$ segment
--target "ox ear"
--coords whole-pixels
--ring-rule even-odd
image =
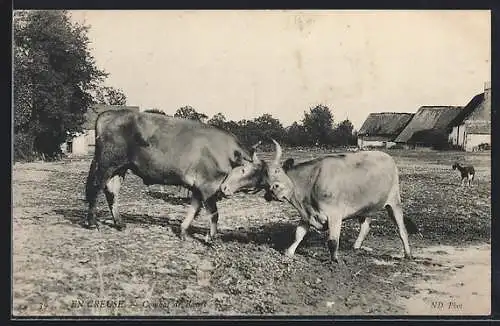
[[[261,143],[261,141],[259,141],[251,147],[254,152]]]
[[[243,165],[243,158],[241,152],[237,150],[235,150],[234,153],[234,157],[235,159],[233,163],[236,165]]]
[[[292,158],[287,159],[283,164],[282,167],[285,172],[291,168],[294,164],[294,159]]]

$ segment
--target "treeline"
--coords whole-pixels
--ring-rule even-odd
[[[304,118],[299,122],[295,122],[290,126],[285,128],[278,119],[269,114],[264,114],[256,118],[250,120],[244,119],[239,121],[227,120],[223,113],[218,113],[210,118],[205,114],[196,111],[193,107],[187,106],[178,109],[173,116],[200,121],[230,132],[237,136],[241,142],[249,146],[254,144],[261,140],[272,138],[289,147],[324,147],[324,148],[355,145],[357,144],[357,135],[350,120],[345,120],[335,123],[332,111],[326,106],[322,105],[318,105],[304,112]],[[147,111],[162,114],[166,113],[157,109],[148,109]]]

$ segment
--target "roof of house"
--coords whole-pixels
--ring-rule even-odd
[[[483,112],[479,112],[479,116],[478,115],[475,111],[486,111],[481,109],[483,105],[485,97],[483,92],[474,96],[469,102],[451,123],[451,126],[457,126],[463,124],[466,119],[472,118],[475,120],[483,120],[481,119],[477,119]]]
[[[91,130],[95,128],[95,122],[97,118],[98,115],[102,112],[110,110],[114,110],[127,109],[138,111],[139,111],[139,107],[137,106],[131,106],[113,105],[99,104],[95,104],[89,108],[85,115],[85,121],[83,124],[82,128],[85,130]]]
[[[405,127],[409,123],[412,118],[414,114],[409,113],[383,112],[381,113],[370,113],[360,129],[358,133],[359,135],[372,136],[387,135],[396,137]]]
[[[468,134],[491,134],[491,121],[477,120],[469,120],[471,121],[466,121],[466,129]]]
[[[491,98],[486,98],[483,93],[484,100],[473,110],[469,116],[464,119],[466,120],[474,120],[491,121]]]
[[[396,137],[395,142],[408,142],[415,133],[429,130],[435,133],[438,132],[447,132],[450,127],[450,124],[463,109],[461,106],[421,106],[419,109],[401,133]]]

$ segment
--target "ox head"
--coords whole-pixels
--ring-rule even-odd
[[[266,164],[263,160],[259,159],[254,149],[260,144],[260,142],[253,146],[254,152],[253,151],[252,161],[243,161],[241,165],[233,168],[221,185],[221,191],[226,196],[230,196],[237,192],[247,190],[254,190],[257,192],[264,188],[265,184],[264,179],[264,172]]]
[[[273,139],[272,140],[276,147],[276,152],[273,162],[267,165],[265,173],[266,175],[266,185],[267,183],[265,199],[268,200],[275,199],[281,201],[290,199],[294,189],[294,185],[292,181],[285,172],[293,166],[294,162],[292,158],[287,159],[281,166],[280,162],[282,154],[282,149],[279,143]]]
[[[283,165],[279,165],[282,154],[282,149],[278,142],[272,139],[276,147],[276,153],[273,161],[268,163],[258,158],[257,154],[254,151],[252,162],[244,162],[243,165],[234,168],[229,174],[221,185],[222,192],[225,196],[229,196],[239,191],[247,189],[254,189],[256,193],[262,189],[266,189],[265,199],[269,201],[273,199],[280,200],[289,199],[293,189],[293,183],[286,174],[285,171],[293,165],[293,159],[288,159]]]

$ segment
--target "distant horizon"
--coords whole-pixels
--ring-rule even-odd
[[[424,105],[419,107],[413,112],[401,112],[391,111],[373,112],[369,112],[366,117],[358,128],[354,128],[355,131],[359,131],[368,116],[374,114],[410,114],[415,115],[420,109],[425,108],[448,108],[452,107],[457,108],[464,108],[470,102],[469,100],[466,104],[462,105],[452,106],[454,105]],[[164,112],[168,115],[174,115],[176,111],[172,112],[167,112],[163,110],[156,108],[147,108],[141,107],[137,105],[126,104],[125,106],[130,107],[138,107],[141,112],[143,111],[155,109]],[[302,118],[295,121],[288,125],[282,124],[284,128],[291,126],[294,122],[302,123]],[[245,120],[253,120],[267,113],[262,113],[261,115],[252,117]],[[226,118],[227,121],[233,121],[237,122],[245,119],[234,120]],[[334,124],[336,124],[348,119],[341,120],[335,121],[334,120]],[[208,115],[207,121],[211,119],[215,114],[213,115]],[[475,94],[471,99],[476,96],[485,92],[480,92],[482,93]],[[199,113],[205,114],[205,112],[197,111]],[[270,115],[274,118],[278,119],[280,118]],[[115,105],[118,106],[123,106],[121,105]]]
[[[357,131],[369,114],[386,112],[415,113],[421,106],[464,106],[491,81],[491,19],[489,10],[392,10],[364,11],[304,10],[214,11],[192,10],[69,10],[73,20],[89,25],[89,46],[98,66],[110,73],[106,85],[123,89],[129,105],[147,109],[155,108],[172,115],[180,107],[188,105],[210,117],[221,111],[229,120],[253,119],[267,112],[287,126],[302,119],[304,112],[319,104],[329,107],[336,123],[349,118]]]

